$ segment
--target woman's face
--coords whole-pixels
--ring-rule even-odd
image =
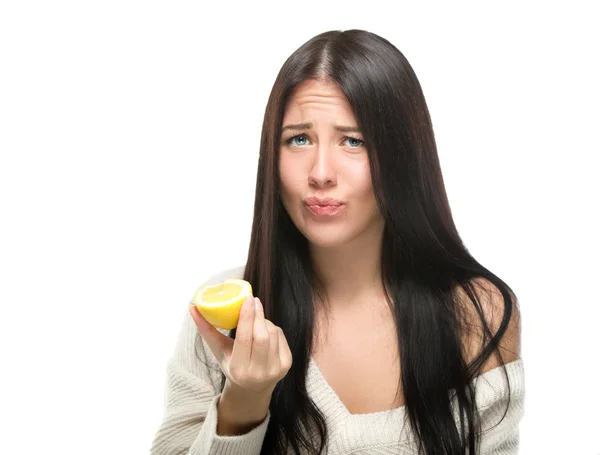
[[[280,153],[280,170],[282,202],[295,225],[312,244],[325,247],[337,246],[346,243],[367,232],[382,230],[383,221],[373,193],[368,155],[361,131],[339,131],[336,127],[357,127],[354,115],[344,95],[337,85],[331,82],[308,80],[298,85],[287,104],[283,117]],[[332,212],[333,208],[325,209],[308,205],[304,199],[309,197],[332,198],[342,201],[342,205],[334,215],[325,216],[317,214]],[[291,125],[305,124],[311,124],[296,128],[285,128]]]

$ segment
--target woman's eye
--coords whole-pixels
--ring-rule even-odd
[[[305,143],[297,144],[299,143],[293,142],[293,141],[298,138],[302,138],[307,139],[305,135],[296,135],[296,136],[289,138],[286,142],[288,145],[293,143],[293,145],[305,145]]]
[[[357,138],[351,137],[346,137],[345,139],[349,140],[351,144],[353,143],[357,146],[351,148],[355,148],[359,146],[364,144],[365,143],[361,140]]]

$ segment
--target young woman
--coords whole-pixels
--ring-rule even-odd
[[[516,296],[508,285],[471,256],[457,232],[446,195],[429,113],[419,82],[405,56],[385,39],[364,30],[323,32],[303,45],[286,60],[275,82],[266,109],[261,139],[253,224],[247,263],[216,274],[202,285],[217,283],[227,278],[242,278],[251,282],[256,298],[245,301],[237,328],[227,332],[209,325],[191,305],[174,354],[168,364],[165,416],[152,444],[151,454],[464,454],[517,454],[519,438],[518,426],[523,413],[524,379],[520,348],[519,311]]]

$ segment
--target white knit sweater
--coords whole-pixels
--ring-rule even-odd
[[[246,434],[235,436],[221,436],[216,434],[217,408],[220,392],[216,387],[220,375],[216,359],[203,340],[195,346],[197,329],[186,307],[183,325],[173,354],[167,364],[166,373],[165,404],[163,420],[155,435],[150,451],[151,455],[252,455],[259,454],[270,418],[270,411],[262,423]],[[383,455],[401,454],[406,455],[417,453],[415,442],[403,407],[381,412],[365,414],[351,414],[324,378],[312,357],[309,364],[306,380],[308,394],[325,415],[329,431],[328,455],[356,454]],[[524,412],[524,374],[522,358],[506,364],[511,391],[511,400],[508,412],[500,424],[481,437],[481,455],[509,455],[518,453],[519,437],[519,424]],[[482,417],[482,429],[487,429],[495,425],[502,416],[506,407],[508,390],[502,367],[498,367],[475,378],[476,390],[476,401]],[[243,278],[244,266],[219,272],[201,285],[218,283],[228,278]],[[197,354],[216,369],[210,370],[196,358]],[[455,418],[458,423],[458,413],[455,409]]]

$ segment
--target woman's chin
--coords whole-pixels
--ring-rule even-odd
[[[344,234],[338,229],[334,228],[330,229],[322,227],[318,229],[311,229],[307,232],[304,232],[305,237],[307,238],[308,242],[315,246],[323,248],[333,248],[345,244],[348,240]]]

